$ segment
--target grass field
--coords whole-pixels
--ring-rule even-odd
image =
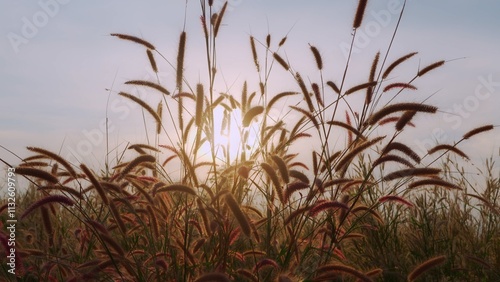
[[[175,62],[170,62],[152,43],[130,34],[111,34],[125,44],[137,44],[143,47],[152,70],[156,73],[165,62],[176,72],[175,81],[129,80],[124,87],[137,87],[158,98],[154,105],[126,91],[116,93],[141,107],[145,127],[151,131],[142,144],[129,144],[114,158],[103,157],[105,165],[99,168],[69,162],[56,153],[39,147],[29,147],[30,154],[15,169],[16,176],[30,179],[27,191],[17,196],[18,221],[16,227],[16,275],[9,273],[8,201],[2,199],[0,206],[3,227],[0,235],[2,264],[0,275],[9,281],[78,281],[417,281],[500,281],[500,175],[491,159],[482,166],[479,184],[470,180],[462,165],[468,163],[469,155],[461,149],[460,143],[471,142],[480,134],[497,129],[492,125],[477,125],[452,144],[437,144],[424,155],[417,154],[405,140],[420,123],[415,117],[434,115],[439,109],[423,100],[414,103],[420,85],[437,69],[447,67],[443,60],[418,68],[413,52],[392,61],[387,60],[390,49],[378,53],[364,66],[343,65],[343,76],[335,78],[324,72],[324,62],[318,47],[309,44],[310,59],[317,66],[317,74],[304,74],[283,54],[287,37],[278,39],[249,37],[248,46],[259,81],[255,86],[242,81],[238,89],[219,94],[213,89],[218,77],[217,46],[227,4],[217,11],[212,10],[213,1],[201,1],[201,27],[204,31],[206,62],[199,65],[209,73],[202,81],[184,76],[187,30],[179,35]],[[271,72],[285,72],[296,82],[277,93],[269,93],[268,86]],[[353,43],[358,29],[362,25],[367,1],[360,0],[353,20]],[[347,86],[346,79],[353,67],[366,74],[366,82]],[[416,70],[408,80],[398,81],[398,66],[414,64]],[[412,92],[412,101],[404,101],[406,92]]]

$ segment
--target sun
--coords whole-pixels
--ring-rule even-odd
[[[249,156],[255,148],[257,141],[256,135],[257,137],[258,126],[254,124],[248,127],[244,128],[242,124],[242,114],[240,109],[233,109],[229,110],[224,108],[217,108],[213,110],[213,127],[214,153],[217,159],[226,163],[232,163],[236,160],[241,160],[241,155]],[[210,155],[211,148],[209,144],[205,144],[201,149]]]

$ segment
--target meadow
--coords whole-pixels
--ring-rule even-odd
[[[420,55],[414,51],[395,59],[390,56],[392,43],[364,66],[350,65],[350,53],[340,78],[326,73],[320,46],[303,44],[316,68],[316,73],[302,73],[292,59],[283,55],[288,36],[256,38],[250,34],[247,44],[259,82],[253,85],[244,81],[223,94],[214,90],[219,79],[218,48],[228,2],[216,10],[212,1],[202,0],[200,6],[206,61],[199,64],[208,74],[203,79],[186,77],[184,70],[188,30],[180,33],[174,62],[168,59],[172,54],[162,54],[152,42],[134,35],[115,33],[110,34],[122,43],[141,46],[146,65],[156,74],[165,66],[176,73],[174,81],[130,80],[122,88],[139,88],[158,99],[154,105],[125,90],[114,94],[140,106],[147,135],[144,142],[130,144],[117,154],[102,156],[106,165],[98,168],[68,161],[56,153],[34,145],[15,169],[16,176],[28,178],[29,188],[17,197],[16,255],[15,274],[9,273],[8,258],[9,244],[7,199],[0,202],[2,228],[0,232],[1,278],[7,281],[361,281],[500,281],[500,175],[492,158],[481,166],[483,180],[479,185],[470,181],[463,166],[471,157],[459,145],[473,141],[478,135],[497,129],[493,124],[479,124],[450,144],[437,144],[424,155],[416,153],[406,141],[421,121],[418,117],[434,115],[440,110],[418,94],[418,88],[439,69],[448,67],[444,59],[419,67],[416,60]],[[271,72],[286,72],[295,84],[284,85],[280,93],[269,93]],[[353,18],[352,41],[363,24],[367,0],[360,0]],[[366,81],[352,86],[345,82],[353,69],[366,74]],[[415,72],[396,75],[404,67]],[[412,99],[406,99],[406,93],[412,93]]]

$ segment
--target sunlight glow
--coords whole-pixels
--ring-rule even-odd
[[[247,157],[254,151],[258,141],[257,137],[258,127],[258,123],[253,123],[247,128],[243,128],[242,123],[242,114],[240,109],[234,109],[230,112],[222,108],[218,108],[213,111],[214,117],[214,147],[216,158],[227,163],[231,163],[240,158],[243,152],[245,153]],[[205,143],[201,149],[205,155],[210,155],[210,147],[208,143]]]

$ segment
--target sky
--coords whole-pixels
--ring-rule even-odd
[[[0,143],[0,158],[16,166],[20,160],[4,148],[22,157],[30,156],[25,146],[35,146],[58,152],[72,161],[81,160],[98,166],[104,164],[104,121],[108,113],[111,148],[123,147],[126,142],[144,143],[144,129],[139,109],[119,97],[117,92],[131,90],[122,83],[134,79],[150,79],[154,77],[142,47],[113,37],[109,33],[125,33],[149,40],[171,62],[175,62],[179,35],[184,27],[188,35],[185,66],[186,76],[194,82],[206,82],[205,52],[200,21],[200,1],[162,0],[135,1],[125,0],[95,1],[47,0],[31,1],[1,1],[0,6]],[[420,154],[437,143],[453,143],[469,130],[485,124],[500,125],[500,32],[499,2],[494,0],[418,0],[409,0],[387,62],[414,51],[420,52],[408,65],[397,70],[414,74],[418,68],[445,59],[447,64],[416,84],[419,90],[404,97],[413,102],[426,100],[440,108],[436,118],[421,118],[413,136],[409,137],[408,142]],[[229,0],[224,22],[218,37],[220,76],[216,88],[220,91],[231,89],[239,92],[244,81],[255,82],[256,78],[249,45],[250,34],[262,42],[269,32],[275,45],[286,34],[288,39],[281,52],[300,73],[317,75],[309,49],[309,43],[319,48],[325,62],[325,77],[339,81],[346,61],[346,47],[351,41],[352,23],[357,1],[341,1]],[[365,82],[374,56],[378,50],[385,54],[403,4],[402,0],[371,0],[355,41],[347,83],[353,85]],[[461,144],[460,148],[472,155],[473,161],[480,165],[488,156],[500,159],[500,127]],[[175,73],[166,61],[159,61],[159,78],[172,90],[175,85]],[[278,92],[291,90],[283,71],[277,69],[272,78],[272,90]],[[214,0],[216,10],[222,6],[223,0]]]

